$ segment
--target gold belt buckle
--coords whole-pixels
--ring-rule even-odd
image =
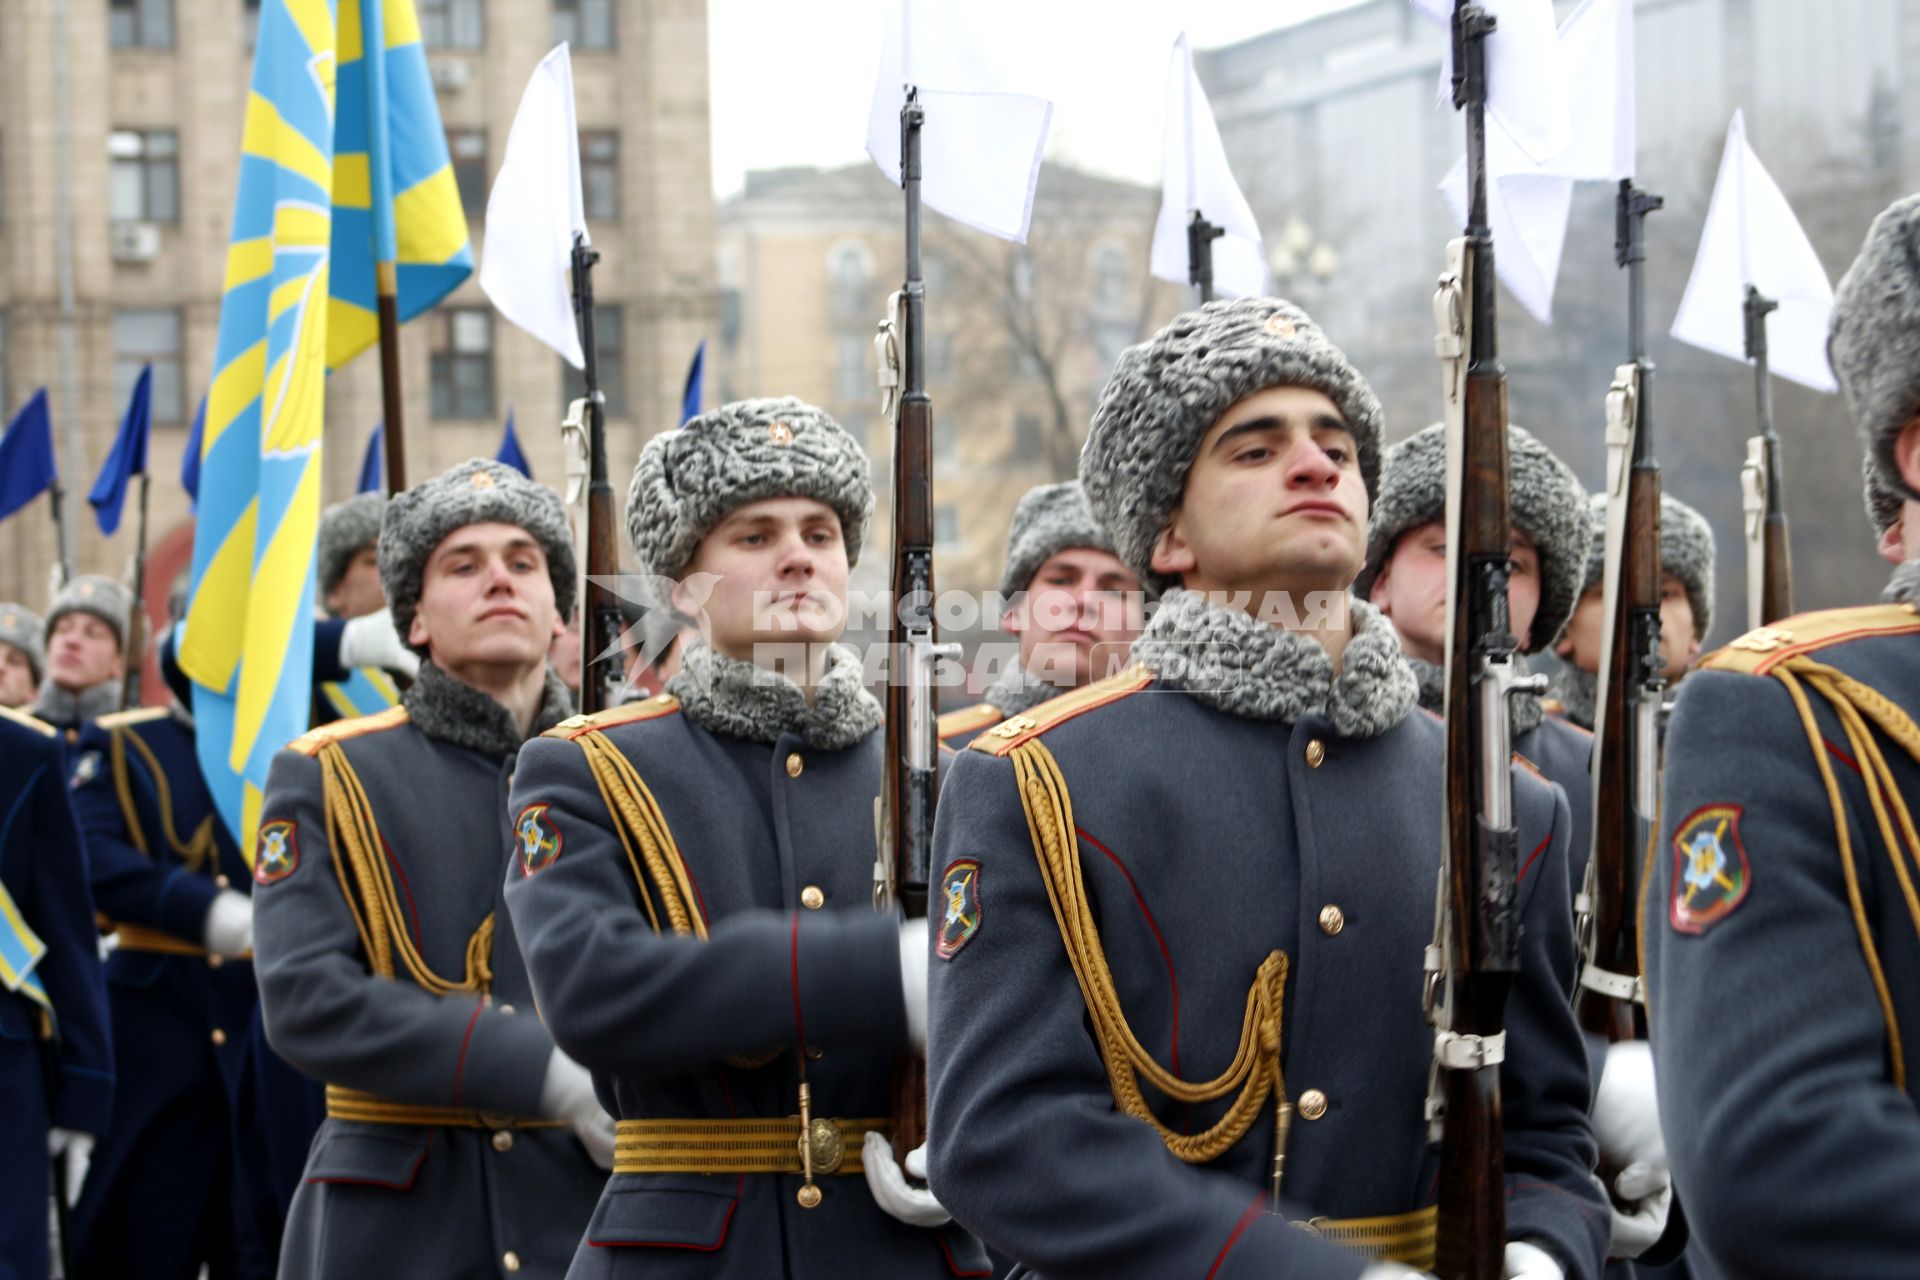
[[[845,1159],[845,1141],[837,1126],[830,1119],[814,1118],[810,1122],[802,1140],[807,1147],[813,1173],[832,1175],[838,1171]]]

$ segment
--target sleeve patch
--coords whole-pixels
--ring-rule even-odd
[[[1738,826],[1743,810],[1738,804],[1712,804],[1697,809],[1678,826],[1672,841],[1674,862],[1671,879],[1669,917],[1672,929],[1683,934],[1699,935],[1732,913],[1743,902],[1751,887],[1751,867]]]
[[[518,850],[524,876],[531,876],[553,863],[561,855],[562,835],[550,815],[550,807],[546,802],[526,805],[516,818],[515,829]]]
[[[254,866],[254,877],[257,884],[268,885],[286,878],[296,870],[299,860],[297,841],[297,824],[291,820],[276,820],[262,824],[259,830],[258,845]]]
[[[89,750],[80,757],[74,769],[69,782],[70,789],[76,790],[85,785],[98,775],[99,771],[101,753],[97,750]]]
[[[941,876],[941,894],[945,903],[943,915],[935,935],[935,950],[939,958],[950,961],[977,933],[982,923],[980,887],[980,864],[975,859],[959,859],[950,864]]]

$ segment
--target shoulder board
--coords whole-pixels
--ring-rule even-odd
[[[676,696],[668,693],[662,693],[639,701],[628,703],[596,713],[571,716],[546,732],[541,736],[573,740],[592,732],[632,723],[637,723],[677,713],[681,707]]]
[[[1512,753],[1512,759],[1514,764],[1541,781],[1549,781],[1541,769],[1526,757],[1516,751]]]
[[[1027,741],[1066,721],[1144,689],[1154,678],[1152,672],[1142,665],[1135,665],[1120,673],[1045,702],[1024,713],[1010,717],[972,740],[968,748],[998,757],[1004,756]]]
[[[170,709],[165,707],[140,707],[103,715],[97,718],[94,723],[103,728],[108,729],[165,719],[171,715]]]
[[[1747,633],[1706,657],[1700,665],[1704,669],[1766,676],[1780,662],[1856,639],[1920,633],[1920,614],[1912,604],[1874,604],[1801,614]]]
[[[941,739],[982,730],[1000,722],[1005,718],[1005,713],[991,703],[982,702],[975,705],[946,713],[939,717],[937,723],[937,736]]]
[[[1543,697],[1540,701],[1543,712],[1548,715],[1555,716],[1564,716],[1568,712],[1565,703],[1557,697]]]
[[[27,713],[9,708],[0,706],[0,717],[31,730],[47,738],[56,738],[60,735],[55,727]]]
[[[388,730],[409,722],[410,716],[404,706],[394,706],[368,716],[339,721],[313,729],[289,744],[289,749],[310,757],[317,755],[322,748],[329,744]]]

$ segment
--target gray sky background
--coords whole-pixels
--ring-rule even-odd
[[[716,197],[739,191],[747,170],[804,164],[830,166],[863,159],[867,114],[878,66],[882,0],[709,0],[713,180]],[[1047,157],[1119,177],[1158,182],[1164,74],[1172,42],[1184,27],[1196,49],[1215,47],[1359,3],[1353,0],[1035,0],[1035,4],[1068,5],[1084,14],[1073,49],[1062,51],[1060,88],[1049,137]]]

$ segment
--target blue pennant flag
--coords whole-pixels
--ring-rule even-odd
[[[703,399],[703,377],[705,341],[703,337],[698,345],[689,367],[683,390],[682,425],[700,413]]]
[[[202,450],[207,402],[204,396],[197,410],[183,453],[181,468],[181,482],[192,503],[197,506],[199,492]]]
[[[496,461],[514,468],[530,479],[532,478],[530,467],[518,441],[515,429],[513,412],[510,407],[507,417],[502,441],[496,456]]]
[[[103,535],[112,536],[119,527],[129,480],[134,474],[145,475],[147,468],[147,450],[151,419],[152,366],[148,363],[136,380],[130,401],[110,453],[88,496]]]
[[[377,423],[364,451],[356,493],[379,493],[382,488],[383,443],[383,425]]]
[[[46,391],[42,388],[36,392],[9,424],[0,440],[0,519],[5,519],[54,484],[57,479],[51,420]]]

